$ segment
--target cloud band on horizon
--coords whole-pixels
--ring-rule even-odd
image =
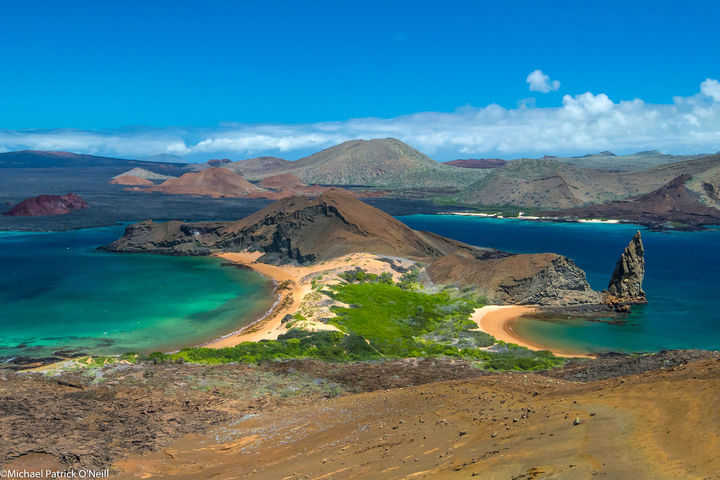
[[[193,128],[170,128],[132,127],[109,130],[0,130],[0,151],[23,150],[59,150],[90,154],[137,158],[160,154],[171,154],[194,160],[202,160],[221,155],[237,159],[270,154],[292,157],[332,146],[347,140],[361,138],[395,137],[440,160],[471,156],[540,156],[546,154],[573,155],[602,150],[613,150],[621,153],[656,148],[669,153],[708,153],[720,150],[720,82],[709,78],[702,82],[698,93],[688,97],[675,97],[672,104],[650,104],[638,99],[614,102],[606,95],[588,92],[574,96],[564,95],[560,106],[547,108],[525,107],[509,109],[493,104],[483,107],[464,106],[450,113],[424,112],[390,118],[361,118],[342,121],[301,124],[243,124],[225,123],[215,127]]]

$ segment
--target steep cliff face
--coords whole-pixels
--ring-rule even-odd
[[[71,211],[89,208],[89,205],[79,196],[72,193],[64,195],[39,195],[41,196],[26,199],[16,205],[8,211],[2,213],[3,215],[12,216],[32,216],[55,215],[62,215],[70,213]]]
[[[647,303],[645,293],[642,288],[642,284],[645,272],[644,251],[640,232],[638,231],[633,237],[629,244],[625,249],[617,263],[605,294],[604,301],[617,309],[627,310],[626,306],[633,304],[642,304]]]
[[[585,273],[571,260],[565,257],[551,253],[507,255],[498,258],[482,259],[471,258],[458,252],[439,259],[430,264],[426,271],[433,282],[440,284],[453,284],[464,287],[472,286],[492,304],[545,305],[560,306],[584,304],[596,304],[600,302],[600,294],[592,290],[586,279]]]

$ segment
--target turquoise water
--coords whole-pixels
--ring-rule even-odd
[[[131,351],[149,352],[159,350],[166,351],[220,337],[261,316],[272,304],[272,283],[255,272],[220,266],[221,260],[213,258],[175,257],[141,254],[115,254],[95,249],[121,236],[124,226],[62,232],[44,233],[0,232],[0,357],[25,356],[36,357],[49,355],[58,350],[80,349],[85,352],[110,354]]]
[[[633,307],[632,314],[619,318],[626,321],[622,325],[557,316],[544,320],[528,318],[516,323],[514,329],[523,337],[546,346],[578,352],[609,352],[655,351],[672,348],[720,349],[720,291],[720,231],[716,229],[696,232],[653,232],[634,225],[612,224],[547,223],[512,219],[492,219],[473,217],[428,215],[398,217],[414,229],[427,230],[472,244],[491,247],[516,253],[555,252],[568,256],[586,271],[590,283],[596,291],[606,288],[618,258],[636,230],[641,229],[646,252],[646,275],[644,285],[649,305]]]

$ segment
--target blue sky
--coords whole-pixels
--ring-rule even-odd
[[[518,120],[522,109],[549,114],[568,105],[564,96],[606,95],[615,106],[641,98],[647,106],[675,107],[679,122],[690,107],[678,107],[677,98],[696,98],[704,81],[720,78],[720,5],[716,2],[586,2],[491,1],[405,2],[341,1],[316,2],[160,1],[86,2],[28,1],[4,3],[0,17],[0,149],[70,147],[88,152],[131,156],[172,153],[195,159],[223,154],[235,157],[274,152],[293,157],[347,137],[381,135],[413,138],[410,130],[429,132],[415,126],[421,112],[455,115],[453,128],[441,135],[462,137],[458,122],[478,127],[478,115],[468,118],[468,111],[482,112],[485,129],[507,123],[526,124],[533,116]],[[512,141],[428,142],[421,146],[440,157],[493,155],[508,156],[548,153],[583,153],[586,148],[625,150],[667,140],[666,125],[639,143],[610,134],[594,141],[561,141],[508,148]],[[669,151],[720,149],[720,139],[703,130],[686,137],[703,137],[659,145]],[[215,142],[217,149],[191,147],[238,129],[265,138],[260,142]],[[545,87],[531,91],[528,75],[537,69],[550,77]],[[488,105],[500,106],[507,115],[493,124]],[[322,137],[325,122],[340,122],[332,138]],[[374,125],[357,128],[357,119],[378,118]],[[715,108],[716,98],[706,94],[702,108]],[[72,142],[48,141],[50,134],[59,139],[74,135]],[[314,141],[298,141],[299,134],[316,136]],[[674,132],[682,138],[682,125],[675,124]],[[592,136],[589,131],[564,133]]]

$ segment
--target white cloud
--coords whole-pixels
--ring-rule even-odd
[[[526,80],[529,85],[529,91],[538,91],[543,93],[547,93],[558,90],[560,86],[560,82],[557,80],[550,81],[550,77],[542,72],[541,70],[537,69],[529,74]]]
[[[234,159],[263,155],[277,155],[292,159],[354,138],[396,137],[438,160],[454,158],[460,155],[516,157],[521,156],[541,156],[547,154],[570,155],[603,150],[612,150],[620,153],[656,149],[672,153],[714,152],[720,150],[720,81],[708,79],[701,83],[699,94],[687,97],[675,97],[671,104],[650,104],[638,99],[616,102],[604,94],[585,93],[563,96],[561,106],[537,109],[529,100],[512,109],[493,104],[483,107],[464,106],[450,113],[424,112],[392,118],[361,118],[344,121],[302,124],[222,124],[213,128],[131,128],[93,131],[71,130],[0,130],[0,151],[27,149],[60,150],[132,158],[138,158],[161,153],[170,153],[194,160],[205,160],[222,155]]]
[[[718,80],[707,78],[701,85],[701,93],[706,96],[711,98],[715,101],[720,101],[720,83]]]

